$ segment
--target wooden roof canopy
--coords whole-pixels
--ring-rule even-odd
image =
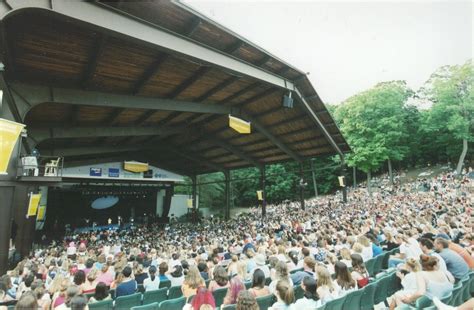
[[[133,159],[142,160],[188,175],[273,163],[348,152],[349,147],[305,74],[179,2],[161,1],[128,2],[124,1],[30,1],[8,0],[0,4],[0,20],[5,70],[3,75],[23,121],[27,125],[30,144],[38,148],[41,154],[64,155],[68,164],[85,160]],[[240,135],[228,127],[228,112],[252,122],[252,134]],[[282,107],[282,97],[291,91],[296,105],[291,109]]]

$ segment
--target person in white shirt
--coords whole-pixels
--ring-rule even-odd
[[[160,281],[158,277],[156,275],[157,270],[155,266],[150,266],[148,272],[150,276],[151,277],[145,278],[143,284],[145,291],[159,290]]]
[[[304,297],[299,299],[293,304],[290,306],[290,310],[301,310],[303,309],[308,310],[312,310],[316,309],[321,305],[318,301],[318,297],[316,292],[317,288],[316,280],[310,276],[306,276],[301,283],[301,287],[304,291]]]

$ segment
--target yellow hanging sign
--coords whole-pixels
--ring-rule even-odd
[[[37,216],[37,221],[41,221],[44,220],[45,216],[46,206],[42,205],[43,206],[39,206]]]
[[[234,129],[235,130],[239,133],[244,134],[250,134],[251,132],[251,123],[243,120],[239,118],[229,115],[229,127]]]
[[[257,193],[257,197],[259,201],[263,201],[263,192],[262,190],[258,190]]]
[[[193,199],[187,199],[187,204],[188,208],[193,208]]]
[[[7,170],[10,159],[18,138],[25,125],[0,118],[0,175],[4,175],[7,174]]]
[[[41,194],[31,194],[30,197],[28,208],[28,213],[27,215],[28,217],[37,215],[38,207],[41,198]]]
[[[135,173],[141,172],[145,172],[149,170],[149,166],[148,163],[144,163],[133,161],[125,161],[124,164],[124,170],[132,172],[137,172]]]

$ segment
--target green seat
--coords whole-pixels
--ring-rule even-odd
[[[416,300],[416,307],[419,309],[425,309],[423,308],[431,306],[433,305],[432,300],[425,295],[424,295],[420,297]]]
[[[215,301],[215,304],[216,308],[220,307],[220,305],[222,305],[224,299],[227,293],[228,288],[226,287],[224,288],[219,288],[213,291],[212,293],[214,297]]]
[[[116,289],[111,289],[110,288],[109,293],[112,299],[115,299],[115,295]]]
[[[443,303],[449,305],[451,301],[453,294],[452,296],[452,292],[450,292],[441,298],[440,299]]]
[[[474,271],[472,271],[469,273],[470,281],[470,292],[471,294],[474,293]]]
[[[297,268],[299,269],[295,269],[291,271],[290,270],[290,274],[293,274],[297,272],[305,270],[302,268]]]
[[[328,302],[323,306],[317,309],[334,310],[342,310],[346,299],[347,294],[346,296],[335,299]],[[355,308],[356,307],[352,308],[355,309]]]
[[[382,266],[384,257],[384,253],[382,253],[377,256],[376,256],[375,260],[374,271],[374,276],[380,272],[382,271]]]
[[[113,301],[111,298],[110,300],[98,301],[99,302],[90,303],[88,304],[88,308],[92,310],[93,309],[98,309],[103,310],[101,309],[108,310],[112,310],[113,308]]]
[[[388,251],[383,253],[382,265],[382,269],[387,269],[388,267],[388,263],[390,256],[391,254],[392,256],[392,252],[390,251]]]
[[[161,310],[174,310],[181,309],[185,306],[186,302],[186,298],[184,296],[179,298],[162,301],[159,305],[158,309]]]
[[[375,259],[370,259],[366,261],[365,264],[367,271],[372,278],[374,275]]]
[[[372,310],[374,307],[374,303],[375,291],[377,286],[377,282],[372,282],[363,288],[363,293],[361,301],[360,308],[362,310]]]
[[[159,288],[163,288],[165,287],[170,288],[171,286],[171,281],[169,280],[161,280],[159,286]]]
[[[391,276],[389,275],[384,275],[386,276],[381,277],[374,282],[376,285],[374,296],[374,303],[375,305],[385,301],[388,296],[387,294],[389,283]]]
[[[256,298],[256,300],[260,310],[266,310],[270,307],[272,306],[274,299],[274,295],[270,294],[269,295]]]
[[[454,289],[453,289],[451,301],[450,305],[453,306],[458,306],[459,304],[460,296],[462,296],[462,284],[463,283],[459,282],[454,285]]]
[[[159,304],[157,302],[153,302],[155,303],[151,303],[146,305],[132,307],[131,310],[158,310],[159,308]]]
[[[182,289],[181,291],[181,286],[173,286],[169,288],[168,295],[168,299],[173,299],[178,298],[182,296],[183,296]]]
[[[247,290],[251,288],[252,284],[252,282],[251,281],[248,281],[244,282],[245,287]]]
[[[304,291],[302,287],[300,286],[302,285],[298,285],[293,287],[294,291],[295,300],[297,300],[304,297]]]
[[[142,294],[140,293],[136,293],[130,295],[117,297],[115,301],[115,309],[129,309],[133,307],[141,305]]]
[[[461,278],[462,288],[462,297],[461,304],[466,301],[471,297],[470,290],[470,277],[471,276],[467,275],[462,279]]]
[[[157,290],[145,291],[143,295],[143,305],[146,305],[152,303],[159,303],[163,301],[168,299],[168,298],[167,294],[168,290],[166,287]]]
[[[221,307],[221,310],[236,310],[236,304],[231,304],[233,305],[226,305]]]
[[[387,290],[387,297],[392,295],[398,291],[402,289],[401,280],[396,276],[396,272],[391,272],[389,275],[390,278]]]
[[[345,300],[343,304],[343,308],[341,309],[345,310],[360,309],[361,307],[361,300],[363,295],[364,289],[359,289],[349,293],[345,296]]]

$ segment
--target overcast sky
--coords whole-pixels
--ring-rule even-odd
[[[216,21],[260,46],[276,56],[304,71],[310,73],[309,78],[325,103],[338,103],[353,95],[382,81],[397,80],[406,80],[412,88],[417,89],[426,81],[434,70],[443,65],[450,64],[462,64],[473,55],[473,14],[472,1],[430,1],[426,0],[412,1],[289,1],[271,1],[185,0],[186,3]]]

